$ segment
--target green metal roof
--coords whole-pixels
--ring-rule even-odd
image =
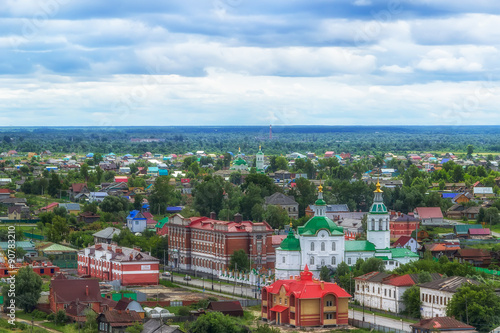
[[[44,249],[43,248],[42,252],[78,252],[78,250],[73,248],[68,247],[63,245],[58,244],[54,244]]]
[[[482,225],[478,224],[473,224],[469,225],[455,225],[454,228],[455,232],[457,235],[468,234],[468,230],[471,229],[482,229],[483,227]]]
[[[392,258],[396,258],[413,257],[419,257],[419,255],[415,253],[408,249],[404,248],[392,248],[390,250],[392,254]]]
[[[240,158],[239,158],[235,160],[233,164],[236,165],[247,165],[247,163],[244,159]]]
[[[355,241],[346,241],[345,244],[345,252],[350,252],[367,251],[371,251],[375,252],[375,245],[372,243],[368,241],[364,240],[357,240],[359,241],[353,240]]]
[[[386,207],[384,203],[376,202],[377,203],[373,203],[370,209],[370,213],[373,214],[387,214],[388,212]]]
[[[16,247],[23,248],[23,249],[30,248],[34,249],[35,247],[34,243],[30,241],[16,241],[15,244]],[[0,242],[0,248],[4,250],[8,249],[9,242]]]
[[[290,230],[287,237],[281,242],[280,247],[281,250],[294,251],[299,251],[301,250],[300,243],[299,239],[295,237],[295,236],[292,230]]]
[[[316,199],[315,205],[318,206],[326,206],[326,202],[322,199],[318,199],[317,201]]]
[[[315,216],[308,221],[304,226],[300,226],[297,228],[300,235],[316,235],[319,230],[324,229],[328,230],[331,235],[344,235],[344,231],[342,227],[339,226],[329,218],[322,216]]]
[[[155,228],[163,228],[164,225],[168,223],[169,220],[168,217],[166,217],[157,222],[157,225],[156,223]]]

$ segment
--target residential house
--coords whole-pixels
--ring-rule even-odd
[[[436,318],[422,319],[420,322],[410,325],[412,333],[435,333],[439,332],[454,333],[477,333],[477,330],[472,326],[459,321],[454,318],[450,317],[434,317]]]
[[[139,314],[139,316],[144,320],[145,312],[143,308],[140,303],[135,300],[126,297],[122,297],[117,303],[114,309],[118,311],[134,311]]]
[[[464,213],[467,209],[466,207],[460,204],[453,204],[446,212],[446,217],[450,218],[454,218],[458,219],[463,217],[466,214]]]
[[[134,326],[137,322],[141,323],[142,319],[137,312],[133,311],[123,311],[114,310],[110,311],[105,311],[99,315],[96,319],[98,326],[98,333],[120,333],[124,332],[129,327]]]
[[[141,333],[184,333],[176,326],[170,326],[166,324],[160,319],[153,318],[149,320],[143,325],[143,329]]]
[[[213,311],[220,312],[225,315],[233,316],[238,317],[242,317],[244,314],[244,312],[240,302],[238,301],[211,301],[207,307],[207,311]]]
[[[82,212],[84,213],[80,213],[77,218],[78,222],[84,222],[89,224],[97,221],[100,219],[100,215],[96,214],[92,212]]]
[[[458,224],[454,226],[453,231],[457,237],[458,238],[468,238],[469,236],[469,229],[481,229],[484,227],[480,224]]]
[[[473,266],[486,268],[491,265],[492,257],[490,251],[483,249],[478,249],[471,248],[467,249],[462,249],[458,250],[454,256],[461,264],[466,262],[472,264]],[[470,230],[476,230],[475,228]]]
[[[401,276],[384,272],[378,272],[374,271],[355,278],[355,300],[361,304],[369,307],[391,312],[395,313],[399,313],[405,309],[405,304],[402,297],[405,291],[414,285],[419,284],[419,279],[418,274],[408,274]],[[441,279],[440,274],[434,273],[430,275],[433,280]]]
[[[3,199],[11,197],[11,193],[13,192],[9,189],[0,189],[0,199]]]
[[[126,176],[115,176],[114,181],[117,183],[128,183],[128,177]]]
[[[116,245],[102,244],[95,244],[78,252],[78,275],[87,275],[106,281],[111,281],[120,280],[122,285],[157,285],[159,277],[159,260],[144,252],[137,248],[120,247]]]
[[[7,211],[9,220],[14,220],[29,219],[30,217],[30,212],[29,207],[22,205],[17,205],[13,206],[9,206]]]
[[[131,172],[131,171],[130,167],[126,167],[124,166],[119,168],[119,173],[122,174],[130,174]]]
[[[68,191],[69,196],[71,201],[78,201],[81,199],[88,198],[88,193],[91,191],[89,191],[86,183],[76,183],[72,184]]]
[[[397,248],[407,248],[411,250],[412,252],[417,253],[421,246],[418,243],[413,237],[409,236],[401,236],[396,242],[392,244],[392,247]]]
[[[341,213],[346,213],[351,212],[346,204],[333,204],[331,205],[326,205],[326,213],[329,218],[334,219],[334,216],[329,216],[329,214],[333,215]],[[314,215],[315,209],[316,211],[315,205],[308,205],[305,210],[305,215],[309,217],[315,216]]]
[[[443,242],[441,243],[428,243],[424,244],[423,248],[423,252],[428,251],[430,251],[432,255],[434,258],[438,258],[444,255],[448,257],[449,259],[453,259],[454,256],[457,251],[460,250],[460,243],[458,242]]]
[[[474,187],[473,189],[473,193],[474,197],[478,198],[483,199],[496,196],[495,195],[495,194],[492,187]]]
[[[0,200],[0,204],[1,204],[8,207],[11,206],[18,205],[22,205],[26,206],[27,204],[27,199],[25,198],[21,198],[10,197],[6,198],[1,198]]]
[[[10,184],[12,181],[12,179],[10,178],[0,178],[0,186],[4,186]]]
[[[448,278],[433,281],[421,284],[420,287],[421,311],[421,317],[425,319],[430,318],[446,316],[447,305],[457,290],[463,285],[468,283],[477,285],[481,284],[473,279],[463,277],[453,276]]]
[[[103,201],[106,196],[108,196],[108,193],[106,192],[89,192],[89,202],[91,203],[95,202],[99,203]]]
[[[265,197],[264,208],[265,209],[270,205],[279,207],[285,210],[290,218],[294,218],[297,219],[299,214],[299,205],[292,196],[288,196],[280,192],[276,192],[270,196]]]
[[[38,254],[35,247],[35,243],[31,240],[27,241],[16,241],[15,244],[15,248],[18,249],[22,249],[26,252],[25,256],[28,257],[36,257]],[[9,242],[7,241],[2,241],[4,242],[0,242],[0,250],[3,250],[6,254],[9,248]]]
[[[307,265],[299,276],[284,280],[278,280],[269,286],[263,287],[262,292],[262,296],[261,315],[263,320],[270,322],[274,322],[278,325],[289,325],[293,327],[334,326],[347,325],[348,321],[348,300],[352,296],[335,283],[320,281],[313,278],[313,273],[309,271]]]
[[[483,228],[481,229],[469,229],[468,232],[468,238],[471,239],[491,239],[492,237],[491,232],[489,228]]]
[[[403,236],[407,236],[411,237],[412,232],[418,229],[420,223],[419,219],[413,216],[409,215],[391,211],[389,226],[390,228],[390,238],[397,238]]]
[[[470,220],[474,220],[477,219],[481,207],[477,206],[473,206],[466,209],[462,212],[462,217],[465,217]]]
[[[159,168],[157,167],[148,167],[147,171],[147,175],[150,176],[155,177],[159,175]]]
[[[104,229],[93,234],[95,244],[100,243],[107,244],[111,244],[113,237],[113,236],[118,235],[120,234],[121,230],[113,227],[109,227]]]
[[[468,192],[464,193],[460,193],[455,196],[452,201],[455,203],[460,204],[462,205],[467,203],[471,200],[473,199],[473,195]]]
[[[59,208],[65,208],[68,214],[73,214],[77,215],[79,214],[81,209],[80,204],[76,203],[60,203],[59,206]]]
[[[56,208],[57,208],[59,204],[58,202],[54,202],[50,204],[41,208],[40,207],[40,212],[51,212]]]
[[[416,239],[418,241],[416,242],[421,242],[424,240],[429,238],[429,234],[426,230],[420,229],[415,230],[417,231],[412,232],[411,237]]]
[[[420,219],[422,225],[440,225],[444,224],[443,221],[443,215],[440,207],[417,207],[414,211],[414,216]]]
[[[142,233],[147,227],[147,222],[148,218],[143,214],[148,213],[150,216],[151,214],[147,212],[142,212],[138,210],[132,210],[127,217],[127,226],[130,231],[134,233]]]

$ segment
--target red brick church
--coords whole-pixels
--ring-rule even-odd
[[[314,279],[306,264],[304,271],[303,270],[298,277],[292,277],[288,280],[278,280],[271,285],[263,288],[262,293],[262,303],[261,314],[263,319],[278,325],[289,325],[297,327],[324,326],[339,326],[348,324],[348,299],[352,296],[335,283],[326,282]]]

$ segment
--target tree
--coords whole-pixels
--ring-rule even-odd
[[[272,205],[268,205],[266,209],[263,216],[265,221],[274,229],[279,229],[283,227],[289,221],[289,217],[288,214],[285,209],[282,208],[277,206]],[[255,208],[255,206],[262,206],[258,204],[256,204],[253,208],[252,213],[254,212]]]
[[[498,224],[500,221],[499,211],[497,207],[491,207],[487,209],[486,209],[483,221],[489,223],[494,224]]]
[[[93,214],[97,214],[98,208],[98,203],[96,202],[92,202],[94,203],[88,203],[83,206],[82,211],[85,212],[92,212]]]
[[[222,178],[218,176],[210,177],[212,176],[206,176],[204,181],[196,185],[193,191],[194,200],[193,204],[195,209],[203,216],[208,216],[212,212],[218,214],[222,208],[224,195],[224,190],[223,185],[224,182]]]
[[[360,269],[363,275],[373,271],[384,272],[385,270],[385,265],[382,259],[373,257],[368,259],[362,263]]]
[[[41,294],[43,281],[40,276],[35,273],[31,267],[27,266],[19,269],[15,279],[15,291],[16,307],[23,309],[26,312],[31,312],[37,304]],[[9,292],[10,288],[2,287],[2,292],[4,299],[4,304],[9,304],[10,302]]]
[[[93,333],[98,331],[97,318],[97,313],[96,313],[91,309],[87,309],[86,312],[86,321],[82,331],[85,333]]]
[[[54,322],[56,325],[61,325],[65,323],[66,323],[67,319],[66,312],[63,310],[58,310],[55,315]]]
[[[231,270],[242,271],[247,272],[250,268],[250,259],[249,261],[248,254],[242,249],[234,251],[230,258],[229,269]]]
[[[402,298],[405,305],[405,309],[401,312],[404,314],[414,318],[420,318],[421,299],[420,298],[420,286],[414,285],[406,290],[403,294]]]
[[[228,315],[224,315],[220,312],[209,312],[198,317],[193,323],[189,325],[188,331],[195,333],[239,333],[246,332],[246,329],[238,325],[234,319]]]
[[[422,271],[424,272],[419,273],[418,278],[418,283],[420,284],[432,281],[432,277],[430,273],[426,271]],[[445,255],[444,257],[446,257]]]
[[[152,211],[157,212],[157,211],[164,212],[166,211],[166,207],[170,204],[176,204],[178,200],[177,199],[174,186],[169,184],[170,176],[159,176],[156,180],[151,194],[149,198],[150,205]]]
[[[482,206],[479,210],[479,212],[476,220],[479,224],[480,223],[485,221],[486,211]]]
[[[59,216],[54,217],[54,218],[50,227],[47,234],[48,240],[55,243],[58,243],[66,239],[69,233],[69,227],[67,223],[66,219],[63,218]]]
[[[331,280],[330,271],[327,266],[323,266],[321,267],[320,276],[320,280],[327,282],[330,282]]]
[[[129,203],[127,199],[123,197],[113,196],[106,196],[102,202],[100,204],[100,209],[104,212],[109,212],[114,213],[122,211],[128,211],[129,209]]]
[[[48,194],[52,196],[53,197],[55,197],[60,194],[59,190],[60,190],[62,186],[61,181],[58,174],[52,171],[48,186]]]
[[[468,283],[461,286],[449,302],[447,306],[447,316],[453,316],[460,321],[465,322],[475,327],[481,332],[488,332],[500,325],[500,299],[495,293],[493,288],[488,284],[483,284],[477,285]]]
[[[470,157],[472,156],[474,149],[475,148],[471,145],[468,145],[467,148],[467,156]]]
[[[270,326],[267,324],[262,325],[258,324],[257,328],[252,331],[254,333],[281,333],[281,331],[279,328]]]
[[[143,330],[143,325],[141,323],[137,322],[132,326],[130,326],[126,328],[125,332],[128,333],[141,333]]]
[[[313,183],[307,179],[303,178],[296,179],[296,188],[293,192],[296,202],[299,203],[299,215],[300,217],[305,215],[305,209],[316,199],[315,187]]]

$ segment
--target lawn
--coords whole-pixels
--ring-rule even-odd
[[[59,331],[65,333],[74,333],[78,332],[78,329],[76,325],[75,324],[71,324],[57,325],[55,323],[51,322],[46,322],[41,324],[42,326]]]

